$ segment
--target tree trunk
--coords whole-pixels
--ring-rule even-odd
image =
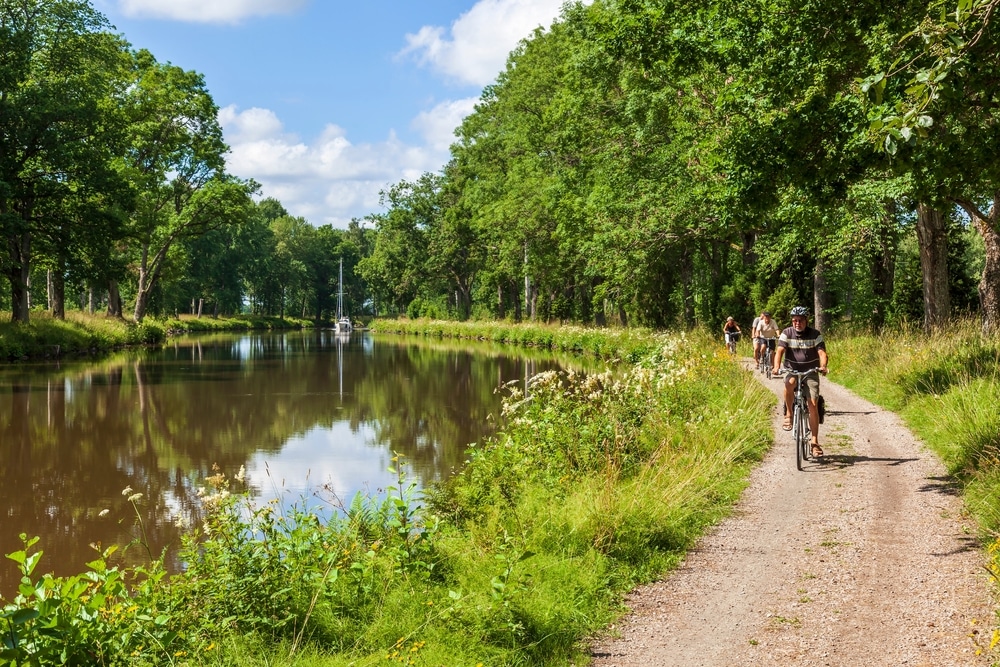
[[[65,320],[65,278],[62,270],[49,272],[50,309],[53,317],[59,320]]]
[[[123,306],[118,284],[116,280],[110,280],[108,288],[108,303],[107,312],[108,316],[115,317],[119,319],[123,319]]]
[[[516,282],[512,281],[513,292],[515,296],[514,300],[515,310],[515,322],[521,322],[523,318],[522,306],[522,302]]]
[[[995,333],[1000,331],[1000,223],[1000,190],[994,193],[992,206],[989,213],[983,213],[973,202],[966,200],[956,200],[957,203],[965,209],[984,242],[985,260],[983,271],[978,287],[983,329],[985,333]]]
[[[11,289],[12,321],[28,324],[30,316],[30,296],[29,292],[31,236],[27,231],[14,235],[8,239],[8,245],[10,262],[7,274]]]
[[[498,300],[497,305],[497,309],[498,319],[503,320],[505,317],[505,313],[504,294],[503,290],[502,283],[498,283],[497,288],[497,296]]]
[[[93,286],[88,287],[87,299],[87,308],[88,314],[93,315],[94,311],[94,290]]]
[[[976,227],[983,239],[985,248],[985,262],[982,275],[978,285],[983,328],[986,333],[995,333],[1000,331],[1000,233],[995,225],[991,225],[981,219],[976,221]]]
[[[944,217],[941,212],[925,204],[919,204],[916,225],[920,254],[923,284],[924,320],[924,329],[928,332],[945,325],[950,315],[950,302],[947,260],[947,236]]]
[[[871,321],[873,329],[877,332],[882,330],[885,324],[894,289],[894,282],[896,259],[897,237],[897,202],[893,200],[888,200],[885,206],[885,215],[880,226],[876,245],[872,250],[870,269],[872,278],[874,303]]]
[[[814,282],[813,286],[814,306],[814,326],[821,331],[826,331],[829,327],[831,316],[829,309],[831,305],[831,300],[829,291],[827,286],[826,275],[827,267],[823,259],[819,258],[816,263],[814,270]]]
[[[695,323],[695,310],[694,297],[692,288],[693,284],[693,267],[691,254],[689,249],[685,249],[681,258],[680,274],[682,290],[682,309],[685,328],[693,328]]]

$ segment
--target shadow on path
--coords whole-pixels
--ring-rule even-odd
[[[861,455],[850,455],[826,454],[818,459],[811,459],[811,462],[824,466],[824,470],[838,470],[853,466],[862,463],[885,463],[890,466],[895,466],[921,460],[917,457],[909,458],[873,457]]]
[[[960,497],[962,488],[960,482],[955,478],[947,476],[927,477],[928,482],[919,488],[919,492],[932,492],[950,496]]]
[[[878,414],[882,410],[854,411],[842,411],[826,409],[825,414],[827,416],[858,415],[867,415]]]

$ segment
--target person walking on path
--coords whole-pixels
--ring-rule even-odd
[[[790,310],[792,325],[782,331],[778,339],[773,369],[773,373],[779,374],[783,361],[790,370],[801,372],[816,369],[824,375],[828,372],[828,355],[821,333],[808,325],[808,309],[802,306],[796,306]],[[811,448],[813,457],[823,456],[823,451],[819,443],[819,378],[814,374],[804,379],[809,413],[809,425],[811,433]],[[792,427],[792,403],[797,382],[797,378],[790,376],[785,378],[784,389],[785,415],[783,425],[783,430],[790,431]]]

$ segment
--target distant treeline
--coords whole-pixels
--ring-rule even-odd
[[[12,288],[0,303],[23,322],[31,306],[44,304],[58,316],[66,304],[133,315],[240,311],[327,319],[335,302],[338,260],[344,258],[346,308],[350,313],[680,326],[718,323],[729,314],[746,323],[762,308],[782,314],[793,304],[810,304],[821,327],[847,321],[876,329],[902,320],[937,327],[957,313],[975,313],[989,329],[1000,323],[1000,182],[997,57],[1000,38],[990,24],[996,0],[816,2],[777,0],[652,1],[598,0],[589,5],[568,4],[555,24],[524,39],[456,133],[449,163],[440,171],[388,186],[382,195],[386,210],[339,231],[290,216],[277,200],[252,201],[258,187],[225,174],[217,109],[200,75],[163,64],[109,32],[105,18],[84,1],[0,0],[4,93],[0,101],[0,219],[9,250],[0,261]]]

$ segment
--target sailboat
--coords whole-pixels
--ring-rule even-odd
[[[335,326],[336,333],[350,333],[353,327],[350,318],[343,314],[343,261],[341,257],[340,262],[340,268],[337,305],[337,320]]]

